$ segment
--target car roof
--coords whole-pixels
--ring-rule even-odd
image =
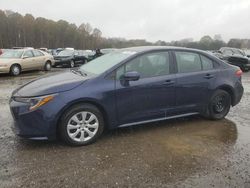
[[[206,52],[201,50],[190,48],[179,47],[173,46],[140,46],[136,47],[133,47],[125,48],[117,50],[118,51],[132,51],[137,53],[150,51],[165,50],[184,50],[188,51],[201,52],[205,53]]]

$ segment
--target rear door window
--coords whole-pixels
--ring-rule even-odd
[[[176,61],[179,74],[180,73],[185,73],[201,71],[202,70],[202,66],[201,61],[198,53],[189,52],[177,51],[176,53],[175,51]]]
[[[36,57],[43,56],[45,55],[41,52],[37,50],[33,50],[34,56]]]

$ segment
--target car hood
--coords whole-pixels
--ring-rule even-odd
[[[38,96],[46,95],[56,93],[67,91],[73,89],[78,86],[82,84],[82,83],[87,80],[91,78],[87,76],[85,77],[84,77],[71,72],[63,72],[65,73],[60,73],[55,75],[44,77],[34,80],[22,86],[13,92],[13,96],[31,97]]]
[[[7,58],[0,58],[0,64],[11,64],[15,62],[16,63],[21,61],[21,59],[17,59]]]
[[[228,60],[233,62],[238,61],[240,63],[249,63],[249,58],[243,56],[233,55],[234,56],[229,56]]]

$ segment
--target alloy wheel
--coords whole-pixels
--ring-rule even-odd
[[[99,127],[99,123],[98,119],[95,114],[85,111],[81,111],[83,112],[78,112],[78,113],[73,115],[69,120],[67,124],[67,133],[69,137],[73,140],[77,142],[85,142],[91,139],[95,136],[97,132]]]

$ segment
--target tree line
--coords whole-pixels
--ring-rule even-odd
[[[24,15],[11,11],[6,11],[0,10],[0,48],[25,47],[31,47],[38,48],[42,47],[51,48],[58,48],[73,47],[77,49],[85,49],[108,48],[121,48],[135,46],[155,45],[168,46],[177,46],[201,49],[206,50],[218,50],[220,47],[227,46],[239,48],[250,48],[250,39],[230,39],[228,43],[223,41],[220,35],[216,35],[213,39],[209,36],[204,36],[198,41],[193,41],[193,39],[185,39],[178,41],[165,42],[160,40],[154,43],[147,41],[143,39],[127,40],[123,38],[104,38],[100,29],[94,28],[88,23],[83,23],[79,26],[68,22],[64,20],[54,21],[40,17],[36,18],[29,14]]]

